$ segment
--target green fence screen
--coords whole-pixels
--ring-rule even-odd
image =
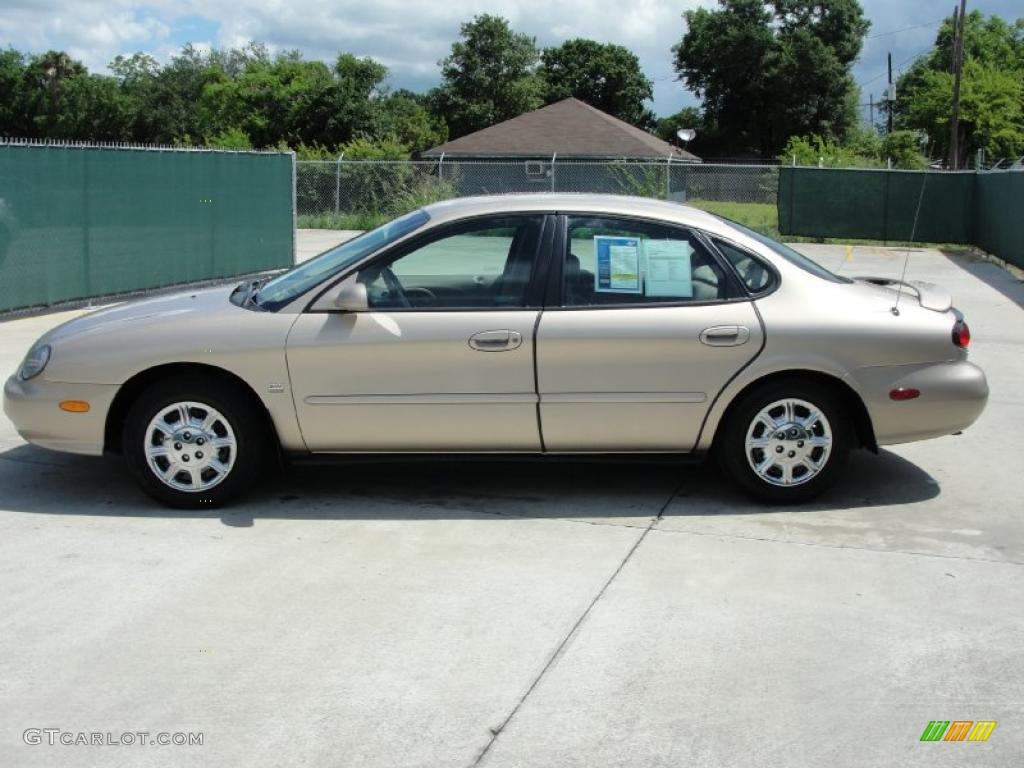
[[[976,176],[975,205],[975,244],[984,250],[1018,266],[1024,268],[1024,171],[982,172]]]
[[[1024,265],[1024,241],[1019,223],[1024,212],[1024,172],[921,172],[783,167],[780,171],[778,199],[779,231],[785,235],[839,238],[972,244],[1015,264]],[[919,202],[921,208],[916,230],[914,220]]]
[[[292,154],[49,146],[0,144],[0,311],[249,273],[293,263]]]

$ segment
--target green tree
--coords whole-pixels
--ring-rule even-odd
[[[653,97],[652,82],[643,74],[637,56],[621,45],[604,44],[588,39],[574,39],[543,51],[541,72],[546,88],[545,102],[551,103],[570,97],[575,97],[598,109],[639,127],[648,128],[654,125],[654,116],[644,103]]]
[[[80,138],[62,132],[61,125],[67,123],[66,115],[62,120],[62,112],[67,106],[63,98],[70,84],[78,78],[87,76],[86,68],[79,62],[75,61],[64,52],[52,50],[31,58],[25,72],[30,108],[35,120],[35,135],[41,137],[66,138]]]
[[[539,54],[534,38],[513,31],[506,19],[484,13],[461,26],[460,39],[453,44],[450,55],[440,61],[443,83],[431,93],[431,103],[434,113],[445,119],[450,137],[456,138],[513,117],[541,106],[544,84],[536,71]]]
[[[244,130],[237,128],[230,128],[208,139],[205,143],[208,147],[221,149],[242,150],[253,149],[251,140]]]
[[[139,110],[135,123],[137,140],[156,143],[189,143],[200,140],[210,132],[204,122],[204,111],[197,108],[200,103],[205,84],[217,79],[218,73],[209,53],[200,52],[189,43],[164,66],[160,68],[151,81],[137,93]]]
[[[838,141],[856,125],[856,87],[849,72],[861,49],[869,25],[857,0],[719,0],[719,9],[686,11],[687,32],[674,48],[676,70],[685,84],[703,98],[704,122],[720,139],[720,151],[732,154],[758,153],[765,157],[777,154],[790,136],[814,134]]]
[[[921,150],[919,133],[909,131],[895,131],[882,138],[872,129],[851,131],[842,143],[815,135],[790,137],[779,158],[780,163],[788,165],[795,161],[797,165],[837,168],[886,168],[891,163],[894,168],[913,170],[925,168],[927,161]]]
[[[447,139],[447,127],[442,120],[431,113],[424,97],[403,89],[389,94],[380,101],[382,131],[384,135],[392,136],[412,152],[420,152],[442,143]]]
[[[1024,18],[1011,24],[996,16],[987,17],[974,10],[965,19],[964,65],[961,89],[960,134],[961,165],[980,149],[991,159],[1021,156],[1024,152]],[[952,65],[952,19],[948,17],[938,32],[934,49],[918,59],[898,81],[894,119],[898,127],[925,131],[933,156],[948,158],[952,104],[953,77],[950,73]]]
[[[33,137],[37,135],[31,96],[27,81],[28,58],[19,51],[8,49],[0,52],[0,135],[19,137]]]

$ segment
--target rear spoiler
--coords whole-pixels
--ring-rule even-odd
[[[908,291],[915,295],[922,307],[939,312],[946,312],[952,308],[952,295],[946,290],[932,283],[921,281],[908,281],[890,278],[865,276],[853,278],[857,280],[899,291]]]

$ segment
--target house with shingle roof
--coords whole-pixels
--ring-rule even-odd
[[[597,109],[576,98],[568,98],[444,143],[422,153],[424,159],[465,160],[548,160],[552,158],[582,160],[677,160],[685,162],[700,162],[700,158],[645,131]]]

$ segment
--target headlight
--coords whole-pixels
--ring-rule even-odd
[[[50,360],[51,352],[50,346],[45,344],[34,347],[30,350],[22,364],[19,375],[22,380],[28,380],[40,374],[44,369]]]

